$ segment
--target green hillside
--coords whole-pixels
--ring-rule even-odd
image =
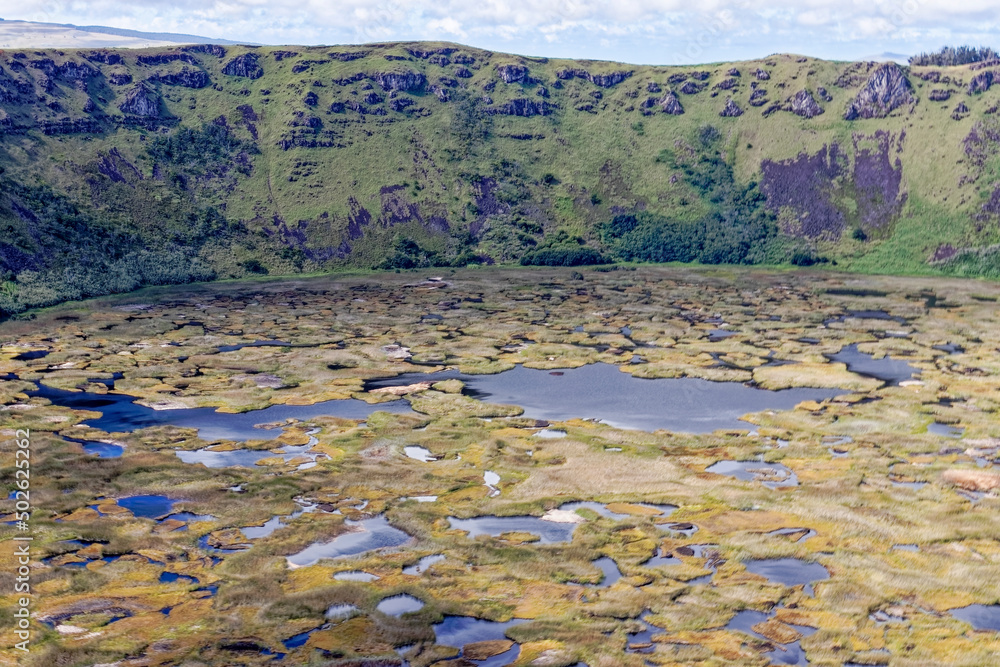
[[[1000,157],[1000,90],[991,87],[1000,70],[995,60],[951,67],[831,62],[782,54],[755,61],[687,67],[661,67],[521,57],[443,43],[402,43],[344,47],[236,47],[212,45],[145,50],[5,51],[0,57],[0,266],[4,274],[0,308],[7,313],[81,296],[124,291],[146,284],[329,270],[527,262],[572,264],[611,260],[811,264],[825,261],[855,272],[1000,274]]]

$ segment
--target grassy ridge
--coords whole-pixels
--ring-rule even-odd
[[[152,280],[122,259],[143,251],[181,258],[155,280],[170,282],[276,273],[416,265],[518,262],[566,239],[612,259],[642,256],[612,252],[599,230],[616,215],[649,212],[671,223],[705,225],[709,218],[747,220],[720,192],[759,185],[782,242],[755,255],[777,263],[798,257],[825,258],[853,271],[909,273],[948,270],[987,275],[997,272],[992,254],[934,264],[998,242],[998,215],[990,209],[1000,152],[991,114],[1000,101],[996,90],[968,93],[975,71],[968,66],[905,68],[914,100],[883,118],[844,120],[844,113],[877,68],[871,63],[840,63],[780,54],[756,61],[689,67],[663,67],[519,57],[444,43],[410,43],[347,47],[205,47],[116,51],[5,52],[0,74],[0,219],[10,239],[1,247],[4,310],[123,289]],[[115,234],[105,257],[85,259],[48,242],[65,223],[53,210],[72,211]],[[698,182],[688,171],[705,161],[725,164],[732,184]],[[102,272],[122,272],[127,278],[109,285],[71,270],[96,261]],[[823,112],[806,118],[793,112],[792,99],[805,90]],[[97,233],[85,226],[65,233],[71,248]],[[682,115],[662,111],[669,90],[683,109]],[[743,115],[721,117],[730,98]],[[717,141],[699,140],[706,127],[715,128]],[[219,217],[223,223],[200,227],[192,222]],[[44,283],[43,291],[26,289],[32,281]]]

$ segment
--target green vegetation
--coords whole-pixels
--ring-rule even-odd
[[[965,45],[957,47],[946,46],[936,52],[919,54],[908,59],[911,66],[937,66],[948,67],[988,61],[1000,60],[1000,55],[992,48],[983,46],[975,47]]]
[[[1000,88],[967,67],[993,57],[988,49],[945,49],[904,71],[918,103],[895,109],[886,117],[844,121],[844,113],[874,72],[871,64],[832,62],[780,54],[749,62],[680,67],[531,59],[444,43],[399,43],[359,47],[155,49],[100,53],[83,50],[9,52],[0,68],[0,228],[7,232],[0,247],[1,313],[8,315],[34,306],[153,284],[312,272],[501,264],[583,265],[608,261],[679,261],[718,264],[808,265],[829,260],[845,270],[864,272],[944,273],[938,250],[949,246],[970,256],[1000,241],[993,194],[1000,144],[990,113],[1000,102]],[[979,77],[965,116],[933,101],[971,77]],[[961,271],[990,270],[988,264],[970,260]],[[228,67],[246,56],[254,67]]]

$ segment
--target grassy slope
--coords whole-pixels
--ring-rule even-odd
[[[224,115],[240,137],[250,140],[236,106],[250,104],[258,116],[259,148],[250,177],[238,177],[236,188],[214,188],[210,182],[184,194],[162,186],[161,198],[194,197],[198,206],[225,204],[227,216],[258,230],[277,215],[291,226],[301,220],[310,221],[308,247],[336,247],[344,238],[351,196],[378,218],[381,187],[404,184],[403,198],[420,206],[422,213],[442,215],[457,237],[478,217],[492,230],[480,237],[476,250],[506,260],[523,250],[505,231],[516,218],[530,217],[549,233],[561,227],[594,240],[593,226],[613,214],[613,207],[642,208],[682,217],[696,217],[701,209],[696,197],[657,155],[691,140],[698,126],[710,123],[722,131],[729,159],[741,180],[759,179],[761,161],[789,159],[833,143],[850,150],[853,134],[906,133],[900,158],[907,203],[894,226],[864,245],[847,238],[819,243],[820,251],[838,260],[840,266],[861,271],[926,272],[926,259],[943,241],[966,247],[994,240],[992,230],[976,230],[971,221],[991,180],[958,186],[969,167],[963,163],[962,139],[999,97],[995,90],[970,98],[959,85],[948,103],[928,102],[929,89],[948,87],[923,81],[912,74],[933,69],[968,83],[968,68],[915,68],[910,74],[919,102],[884,119],[845,121],[842,113],[859,88],[839,88],[834,83],[849,64],[781,55],[750,62],[692,67],[660,67],[524,58],[453,45],[421,43],[422,50],[448,47],[475,58],[471,78],[462,79],[446,104],[425,89],[409,96],[428,113],[420,117],[388,110],[386,116],[328,113],[331,102],[363,98],[365,80],[341,87],[330,82],[362,72],[423,71],[432,85],[442,76],[455,76],[456,64],[442,67],[408,53],[416,44],[336,48],[284,47],[300,54],[275,62],[272,48],[256,48],[265,76],[253,80],[221,74],[223,64],[248,49],[232,46],[224,58],[194,53],[215,84],[199,90],[157,84],[167,113],[193,129]],[[149,177],[153,168],[143,151],[158,130],[111,129],[103,134],[46,137],[37,131],[0,137],[0,161],[17,179],[43,181],[86,205],[89,195],[80,167],[115,146]],[[556,112],[546,117],[485,116],[479,101],[475,125],[489,134],[486,140],[462,140],[461,97],[491,96],[496,107],[517,96],[540,102],[536,85],[506,84],[496,76],[497,65],[521,63],[548,88]],[[834,97],[822,115],[807,120],[781,110],[766,118],[747,103],[754,69],[769,70],[772,80],[761,82],[772,102],[822,86]],[[640,108],[653,81],[667,91],[669,75],[698,70],[711,71],[705,92],[680,96],[685,115],[642,114]],[[389,230],[373,224],[343,263],[370,267],[384,254],[387,241],[401,231],[440,251],[454,245],[447,237],[411,223]],[[282,149],[279,145],[296,113],[314,114],[344,147]],[[54,112],[39,104],[5,110],[12,117],[82,117],[87,94],[61,83],[55,96],[64,108]],[[485,219],[473,207],[475,176],[496,178],[499,198],[513,204],[512,213]],[[612,88],[601,88],[583,79],[564,80],[562,89],[553,88],[558,70],[568,67],[598,73],[629,69],[634,75]],[[135,56],[164,50],[124,51],[125,66],[96,65],[105,73],[128,70],[137,82],[156,70],[177,71],[181,63],[152,67],[136,65]],[[88,92],[108,114],[116,115],[127,86],[111,86],[102,78]],[[742,72],[736,89],[710,94],[733,65]],[[719,118],[719,112],[730,95],[746,112],[741,118]],[[327,52],[369,50],[366,58],[347,62],[327,59]],[[229,275],[240,275],[226,252],[209,257]],[[959,99],[968,103],[972,113],[958,121],[950,116]],[[81,59],[78,53],[47,52],[57,63]],[[295,74],[292,68],[304,60],[327,61]],[[276,258],[266,263],[273,272],[295,270]],[[313,109],[301,101],[312,90],[320,101]],[[156,204],[147,204],[150,224],[158,225]],[[270,251],[238,248],[237,256]],[[593,104],[593,113],[575,109],[584,103]],[[555,184],[542,183],[545,173],[556,176]],[[529,140],[510,138],[511,134],[536,136]]]

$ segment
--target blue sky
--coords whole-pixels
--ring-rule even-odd
[[[658,64],[691,63],[754,58],[778,52],[791,52],[827,58],[854,59],[884,52],[911,54],[949,44],[1000,45],[1000,0],[696,0],[617,0],[613,3],[591,0],[162,0],[21,0],[17,16],[4,9],[4,18],[187,33],[272,44],[330,44],[409,40],[448,40],[494,50],[534,55],[599,59]]]

